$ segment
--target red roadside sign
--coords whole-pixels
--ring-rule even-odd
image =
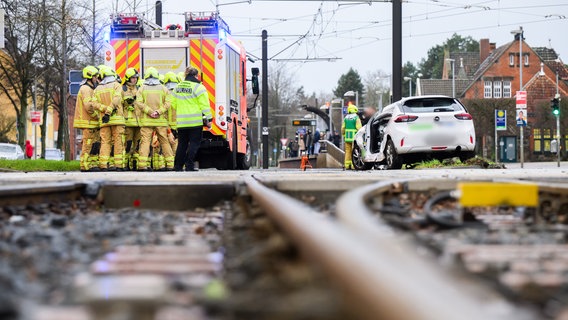
[[[30,113],[31,123],[34,124],[40,124],[41,122],[41,118],[42,112],[40,111],[31,111]]]
[[[516,109],[526,109],[527,107],[527,92],[525,91],[517,91],[516,96]]]

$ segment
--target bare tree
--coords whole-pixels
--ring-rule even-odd
[[[15,123],[16,123],[16,118],[7,116],[5,114],[1,113],[0,114],[0,142],[9,143],[14,142],[10,139],[9,134],[13,131]]]
[[[5,50],[0,56],[0,92],[5,93],[16,114],[16,120],[18,136],[18,143],[23,147],[26,137],[27,116],[31,90],[36,72],[37,55],[42,45],[42,29],[47,27],[44,23],[47,19],[44,9],[46,0],[32,0],[23,5],[20,1],[12,0],[0,0],[0,7],[5,10],[5,33],[6,43]]]
[[[387,105],[389,100],[390,84],[388,83],[389,75],[385,72],[381,70],[376,71],[368,72],[363,80],[365,88],[365,107],[372,107],[378,110],[377,106],[379,106],[380,102],[381,94],[382,98],[383,105]]]

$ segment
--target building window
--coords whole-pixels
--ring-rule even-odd
[[[551,129],[543,129],[543,139],[542,139],[544,147],[543,150],[545,152],[550,152],[551,140],[552,140]]]
[[[501,98],[501,81],[495,81],[494,80],[493,85],[494,98]]]
[[[514,66],[515,60],[515,55],[512,53],[510,53],[509,56],[509,66],[512,66],[510,67]]]
[[[484,80],[484,98],[492,98],[492,81],[490,81],[486,80],[485,82]]]
[[[524,64],[525,66],[529,66],[529,54],[525,54],[524,57]]]
[[[536,153],[540,153],[543,151],[542,148],[542,139],[541,130],[539,129],[535,129],[533,130],[534,148],[534,152]]]
[[[511,81],[503,81],[503,98],[511,98]]]

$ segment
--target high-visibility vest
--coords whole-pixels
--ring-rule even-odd
[[[97,86],[97,87],[94,91],[94,96],[96,100],[97,104],[99,108],[99,123],[100,127],[104,127],[116,125],[125,125],[125,120],[123,114],[123,110],[121,102],[121,96],[120,89],[121,85],[117,81],[112,80],[111,82]],[[110,114],[110,118],[108,123],[102,123],[102,118],[105,114],[105,110],[108,106],[113,107],[114,111]]]
[[[184,128],[203,126],[203,117],[206,117],[210,121],[212,118],[207,90],[202,84],[186,80],[177,85],[177,86],[172,93],[172,108],[176,111],[177,129]]]
[[[131,97],[135,99],[137,94],[138,88],[136,85],[122,84],[122,90],[120,90],[122,93],[121,97],[126,127],[139,127],[139,118],[141,117],[140,110],[136,108],[134,103],[130,105],[125,101],[126,98]]]
[[[353,142],[354,140],[355,135],[358,129],[357,128],[357,122],[359,119],[357,115],[358,114],[347,114],[344,119],[345,133],[344,138],[345,142]]]

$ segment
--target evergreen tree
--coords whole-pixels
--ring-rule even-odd
[[[419,64],[420,73],[422,73],[424,78],[429,79],[441,79],[443,70],[444,58],[444,53],[447,49],[448,52],[479,52],[479,42],[472,38],[471,36],[463,37],[457,34],[453,34],[451,38],[447,39],[442,45],[437,45],[429,49],[426,59],[423,59]]]
[[[344,74],[339,78],[337,87],[332,91],[336,97],[343,98],[345,93],[349,91],[358,92],[359,98],[359,107],[364,105],[363,96],[364,90],[364,86],[362,82],[361,78],[358,72],[351,67],[348,72]]]

